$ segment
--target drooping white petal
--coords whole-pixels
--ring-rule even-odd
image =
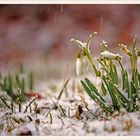
[[[83,45],[83,42],[79,41],[81,40],[71,39],[70,41],[75,43],[76,44],[80,47],[84,46]]]
[[[82,62],[80,58],[77,58],[76,61],[76,74],[77,76],[81,75],[82,71]]]

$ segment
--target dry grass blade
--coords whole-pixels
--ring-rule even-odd
[[[63,92],[67,85],[70,79],[69,77],[64,84],[57,98],[59,101],[61,97]]]
[[[0,98],[6,106],[10,109],[12,109],[5,100],[5,99],[2,95],[2,98],[0,95]]]
[[[26,107],[24,111],[24,113],[27,112],[27,111],[30,106],[38,97],[37,95],[33,100],[32,99]]]

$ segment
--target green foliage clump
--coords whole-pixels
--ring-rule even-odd
[[[97,33],[95,31],[89,38],[87,42],[82,42],[78,40],[72,39],[70,40],[80,47],[82,54],[87,56],[87,60],[90,64],[97,78],[97,85],[92,82],[87,78],[83,80],[81,80],[81,83],[87,93],[95,102],[99,104],[102,109],[107,113],[113,114],[112,113],[116,110],[120,110],[121,108],[125,108],[128,112],[132,112],[137,111],[140,109],[140,74],[138,70],[137,62],[138,58],[140,55],[140,51],[136,46],[136,41],[137,37],[135,36],[133,39],[131,50],[128,49],[127,45],[121,44],[119,44],[119,46],[124,53],[129,57],[131,67],[131,71],[129,73],[124,67],[122,61],[123,57],[118,54],[112,53],[108,50],[108,46],[106,42],[104,40],[101,44],[101,52],[97,60],[97,61],[96,65],[94,61],[90,52],[90,46],[91,42]],[[112,101],[111,105],[105,100],[104,96],[106,96],[109,95]],[[78,69],[82,69],[82,67],[77,67]]]
[[[1,73],[0,76],[0,89],[1,93],[3,93],[4,94],[0,96],[1,101],[10,109],[14,108],[13,107],[14,102],[15,104],[19,104],[19,110],[20,112],[21,104],[22,103],[26,101],[26,94],[25,96],[26,90],[28,90],[32,91],[34,87],[34,76],[32,71],[30,72],[28,73],[30,74],[25,75],[24,68],[25,67],[21,64],[18,71],[17,72],[13,74],[9,72],[9,73],[4,75],[4,74]],[[8,104],[9,96],[10,98],[10,104]],[[6,97],[8,94],[8,98]]]

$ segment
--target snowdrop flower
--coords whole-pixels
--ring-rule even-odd
[[[95,72],[96,76],[100,75],[100,73],[96,67],[96,65],[95,65],[91,55],[90,53],[90,49],[89,48],[92,41],[95,36],[96,36],[97,32],[93,32],[95,33],[91,34],[87,42],[82,42],[79,40],[71,39],[70,41],[76,44],[77,46],[78,44],[78,48],[79,46],[82,51],[84,55],[86,55],[88,60],[92,67],[94,72]],[[79,68],[81,67],[81,62],[82,64],[81,60],[79,60],[77,59],[76,65],[77,69],[76,67],[77,71],[76,69],[77,73],[78,75],[80,71],[79,72]]]
[[[85,42],[83,42],[79,40],[72,39],[69,41],[76,43],[82,50],[87,47],[87,43]]]
[[[88,65],[87,56],[85,55],[84,54],[81,58],[80,53],[78,53],[76,61],[76,75],[79,76],[84,73],[86,73],[87,69],[88,69]]]
[[[115,54],[105,50],[105,51],[100,54],[101,55],[101,59],[107,58],[108,59],[114,59],[118,60],[119,58],[119,61],[122,57],[118,54]]]
[[[76,75],[78,76],[82,74],[82,62],[80,57],[80,53],[79,53],[76,60]]]
[[[89,48],[92,41],[95,35],[96,37],[97,33],[98,32],[93,32],[95,33],[91,34],[87,42],[83,42],[79,40],[73,39],[70,40],[70,41],[75,43],[76,44],[84,51],[86,49],[88,49],[89,52]]]

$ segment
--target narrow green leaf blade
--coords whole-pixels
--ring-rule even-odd
[[[110,98],[111,97],[114,109],[118,109],[117,110],[119,109],[118,99],[117,98],[114,90],[111,83],[108,81],[107,80],[105,76],[103,76],[103,79],[105,83],[110,94]]]
[[[104,102],[106,101],[102,98],[102,97],[98,91],[98,90],[92,83],[88,78],[85,78],[85,80],[87,84],[91,91],[92,91],[97,94],[97,97],[98,95],[100,99]]]
[[[101,99],[98,98],[100,97],[95,94],[93,93],[95,92],[91,92],[91,91],[87,85],[81,80],[81,83],[84,88],[89,96],[96,102],[98,102],[102,108],[102,109],[108,113],[112,113],[113,112],[112,108],[107,105],[105,101],[104,103]]]

